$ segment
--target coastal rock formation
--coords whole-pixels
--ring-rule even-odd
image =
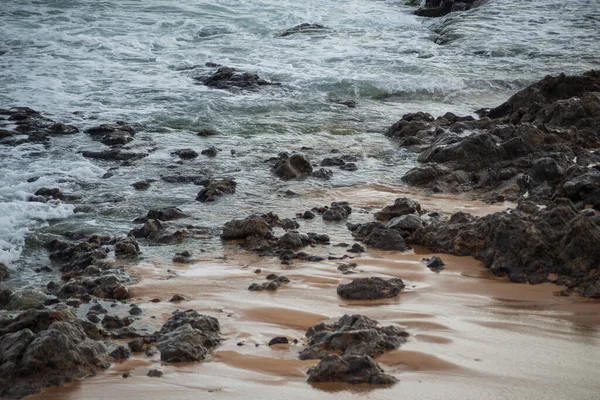
[[[230,67],[221,66],[214,74],[206,76],[202,76],[194,79],[200,83],[212,88],[223,89],[256,89],[265,86],[272,85],[272,83],[261,78],[257,75],[246,72],[239,72],[235,69]]]
[[[376,277],[370,278],[362,278],[354,279],[351,283],[345,284],[340,284],[337,288],[337,292],[339,296],[345,299],[356,300],[370,300],[390,298],[397,296],[405,286],[402,279],[396,278],[386,280]]]
[[[407,341],[408,333],[396,326],[379,326],[378,322],[362,315],[345,315],[333,324],[320,323],[308,329],[306,336],[308,340],[307,346],[300,354],[300,360],[321,359],[320,363],[308,371],[308,382],[344,382],[356,384],[361,383],[377,384],[394,383],[396,379],[384,373],[382,369],[370,358],[397,348]]]
[[[75,319],[73,315],[66,311],[56,312],[30,310],[13,319],[0,320],[0,395],[4,398],[17,399],[36,393],[49,386],[56,386],[95,374],[99,371],[108,368],[110,359],[107,346],[87,335],[88,329],[83,322]]]
[[[569,289],[588,297],[596,297],[600,294],[594,289],[600,281],[600,276],[597,266],[600,261],[600,250],[597,245],[600,241],[600,215],[586,216],[581,214],[568,199],[557,199],[541,210],[532,203],[523,202],[514,210],[491,214],[484,217],[474,217],[467,214],[455,214],[447,221],[436,221],[415,232],[411,238],[412,242],[426,247],[436,252],[443,252],[462,256],[469,255],[481,260],[490,271],[499,276],[507,276],[514,282],[544,283],[549,281],[557,284],[566,285]]]
[[[406,251],[410,249],[399,231],[392,227],[388,227],[378,222],[370,222],[372,223],[367,223],[355,225],[349,224],[348,228],[352,231],[352,235],[357,239],[372,247],[384,250],[391,250]]]
[[[418,9],[413,13],[418,16],[437,18],[446,15],[452,12],[465,11],[479,5],[484,1],[481,0],[426,0],[424,7]]]
[[[407,114],[387,131],[388,136],[399,139],[402,145],[409,144],[409,148],[420,153],[418,160],[421,164],[407,172],[402,181],[436,192],[460,193],[469,192],[484,200],[493,201],[528,199],[546,205],[552,198],[567,197],[580,209],[590,206],[600,208],[600,171],[597,167],[600,157],[590,149],[600,146],[600,140],[597,133],[600,128],[600,71],[590,71],[580,76],[549,76],[517,93],[505,103],[493,109],[480,111],[481,118],[461,117],[448,113],[436,119],[425,113]]]
[[[78,128],[74,126],[56,122],[44,116],[39,112],[27,107],[14,107],[9,109],[0,109],[0,141],[5,145],[11,145],[15,146],[26,142],[35,143],[41,143],[49,141],[51,137],[75,134],[79,132]],[[27,135],[24,139],[20,136]]]

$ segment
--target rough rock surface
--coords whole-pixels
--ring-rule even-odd
[[[311,175],[313,171],[313,167],[312,166],[306,157],[300,154],[294,154],[288,157],[281,157],[272,168],[274,174],[284,180],[288,180]]]
[[[390,298],[397,296],[405,286],[402,280],[397,278],[386,280],[376,277],[370,278],[362,278],[354,279],[351,283],[345,284],[340,284],[337,288],[337,292],[339,296],[345,299],[356,300],[370,300]]]
[[[233,68],[224,66],[221,67],[212,75],[195,78],[198,82],[207,86],[219,89],[256,89],[265,86],[272,85],[272,83],[261,78],[257,75],[246,72],[239,72]]]
[[[440,221],[434,222],[414,233],[411,240],[416,244],[422,245],[436,252],[443,252],[462,256],[469,255],[483,261],[485,266],[498,276],[507,276],[515,282],[541,283],[551,281],[558,284],[564,284],[579,293],[592,297],[592,290],[587,290],[600,282],[600,275],[597,268],[600,258],[600,215],[583,216],[568,199],[558,199],[543,209],[539,209],[532,203],[523,202],[514,210],[491,214],[484,217],[475,217],[462,213],[453,215],[448,221]]]
[[[213,180],[209,182],[205,185],[205,188],[200,191],[195,199],[201,202],[213,202],[218,198],[226,194],[234,194],[237,184],[233,179],[224,178],[226,179]]]
[[[399,231],[394,228],[389,228],[378,222],[369,223],[354,225],[348,225],[348,228],[352,231],[352,235],[357,239],[375,248],[386,250],[392,250],[405,251],[410,249]]]
[[[161,360],[165,362],[184,362],[199,361],[203,360],[207,357],[209,350],[217,346],[221,342],[220,333],[220,325],[216,318],[200,314],[192,310],[184,311],[176,311],[173,316],[165,323],[161,329],[161,335],[157,342],[157,347],[161,354]]]
[[[420,16],[434,18],[441,17],[452,12],[465,11],[470,9],[483,3],[483,0],[426,0],[424,7],[417,9],[414,13],[415,15]]]
[[[308,382],[344,382],[356,384],[361,383],[378,384],[395,383],[396,379],[384,373],[382,369],[370,358],[397,348],[407,341],[408,333],[396,326],[379,326],[378,322],[362,315],[345,315],[333,324],[320,323],[308,329],[306,335],[307,339],[307,346],[300,354],[300,359],[321,359],[320,363],[308,371]]]
[[[303,23],[291,28],[287,29],[283,31],[279,34],[280,37],[284,37],[289,36],[295,34],[303,33],[307,33],[322,32],[327,30],[328,28],[320,24]]]

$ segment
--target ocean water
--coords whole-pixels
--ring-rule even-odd
[[[150,207],[177,206],[189,213],[188,223],[214,229],[230,218],[273,210],[287,217],[316,205],[282,195],[287,190],[303,193],[335,187],[368,184],[401,185],[400,178],[415,162],[415,157],[382,135],[387,127],[408,112],[472,114],[478,108],[498,105],[515,92],[548,74],[576,74],[600,66],[600,5],[599,1],[517,0],[489,0],[479,8],[438,19],[416,18],[404,0],[328,0],[299,2],[283,0],[168,1],[164,0],[129,1],[115,0],[16,1],[0,0],[0,107],[29,106],[58,121],[84,128],[120,120],[137,127],[136,139],[127,147],[150,154],[145,159],[124,165],[82,158],[81,151],[106,148],[83,133],[52,139],[50,146],[24,144],[16,147],[0,144],[0,260],[31,281],[34,269],[49,262],[40,247],[47,240],[69,232],[125,234],[133,227],[132,219],[145,214]],[[336,149],[359,157],[357,172],[334,171],[333,179],[284,182],[273,177],[264,161],[283,151],[300,151],[303,146],[314,149],[303,151],[316,163]],[[194,77],[213,72],[204,63],[214,62],[254,73],[282,85],[258,91],[221,91],[195,84]],[[201,187],[163,182],[160,175],[233,176],[238,182],[238,192],[209,205],[194,201]],[[26,202],[27,198],[40,187],[56,187],[81,198],[73,204]],[[198,151],[212,146],[223,149],[215,159],[202,156],[182,163],[170,153],[188,146]],[[327,31],[279,37],[281,31],[304,22],[327,25]],[[129,185],[142,179],[157,179],[148,191],[138,192]],[[222,135],[205,138],[194,135],[199,129],[217,129]],[[338,104],[337,100],[355,100],[358,105],[354,110]],[[74,213],[75,206],[92,205],[92,212]],[[162,249],[150,249],[145,254],[160,257]],[[218,246],[216,240],[207,239],[206,246]],[[110,170],[114,176],[102,178]],[[172,254],[173,246],[163,252]]]

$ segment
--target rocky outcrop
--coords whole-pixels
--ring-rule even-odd
[[[368,223],[355,225],[349,224],[348,228],[352,231],[352,235],[358,240],[377,249],[388,250],[406,251],[410,249],[398,229],[390,228],[378,222]]]
[[[431,115],[423,113],[407,114],[387,131],[387,135],[399,139],[403,145],[419,153],[419,165],[408,171],[402,181],[434,192],[467,193],[490,202],[526,198],[545,205],[553,198],[567,197],[580,209],[590,206],[600,207],[600,156],[590,149],[600,147],[600,139],[597,132],[600,127],[600,71],[590,71],[580,76],[565,76],[547,77],[517,93],[505,103],[491,110],[480,110],[481,118],[461,117],[448,113],[435,119]]]
[[[273,233],[269,224],[265,219],[257,215],[252,215],[242,220],[233,220],[228,222],[224,225],[222,235],[221,233],[221,238],[225,240],[242,239],[246,239],[253,236],[260,238],[273,238]]]
[[[396,297],[401,291],[405,287],[404,283],[401,279],[397,278],[386,280],[376,277],[370,278],[362,278],[354,279],[351,283],[345,284],[340,284],[337,288],[337,292],[340,297],[351,300],[371,300],[391,298]]]
[[[415,15],[425,17],[435,18],[444,16],[452,12],[465,11],[470,9],[483,3],[483,0],[426,0],[424,7],[417,9],[414,13]]]
[[[52,312],[31,310],[11,320],[0,320],[0,394],[3,398],[16,399],[36,393],[49,386],[56,386],[92,375],[101,370],[108,368],[110,359],[106,345],[88,336],[88,329],[82,321],[77,320],[68,312]]]
[[[412,236],[411,241],[437,252],[443,252],[462,256],[469,255],[481,260],[490,271],[499,276],[507,276],[514,282],[544,283],[549,282],[564,285],[575,292],[592,297],[593,289],[600,281],[597,265],[600,261],[600,250],[595,243],[600,243],[600,215],[583,216],[568,199],[558,199],[542,210],[532,203],[522,202],[517,209],[488,215],[484,217],[474,217],[463,213],[454,215],[447,221],[436,221],[415,232]]]
[[[328,30],[324,25],[318,24],[303,23],[291,28],[287,29],[283,31],[279,34],[280,37],[284,37],[296,34],[305,33],[317,33],[322,32]]]
[[[380,211],[375,214],[376,219],[382,221],[386,221],[391,219],[397,217],[403,216],[409,214],[421,214],[422,210],[420,205],[417,201],[404,197],[402,198],[398,198],[395,200],[393,205],[386,206]]]
[[[407,341],[408,333],[396,326],[379,326],[378,322],[362,315],[345,315],[333,324],[320,323],[308,329],[306,334],[307,340],[307,346],[300,354],[300,359],[321,359],[320,363],[308,371],[309,382],[336,382],[380,384],[396,382],[395,378],[385,374],[381,368],[371,358],[397,348]]]
[[[230,67],[222,66],[214,73],[212,75],[202,76],[194,79],[199,83],[209,87],[220,89],[257,89],[261,87],[272,85],[272,83],[259,77],[258,75],[245,72],[240,72],[235,69]]]
[[[15,107],[8,109],[0,109],[0,141],[5,145],[17,145],[28,142],[33,143],[41,143],[49,141],[52,137],[75,134],[79,132],[78,128],[74,126],[56,122],[44,116],[39,112],[27,107]]]

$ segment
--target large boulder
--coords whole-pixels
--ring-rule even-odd
[[[380,211],[375,214],[376,219],[386,221],[396,217],[398,217],[409,214],[420,214],[422,210],[419,202],[405,197],[401,198],[398,198],[395,200],[393,205],[389,205],[385,207]]]
[[[397,383],[398,379],[386,373],[371,357],[364,355],[353,355],[341,357],[337,355],[329,355],[321,359],[318,364],[307,371],[308,376],[308,382],[314,383],[321,382],[341,382],[353,384],[387,385]]]

